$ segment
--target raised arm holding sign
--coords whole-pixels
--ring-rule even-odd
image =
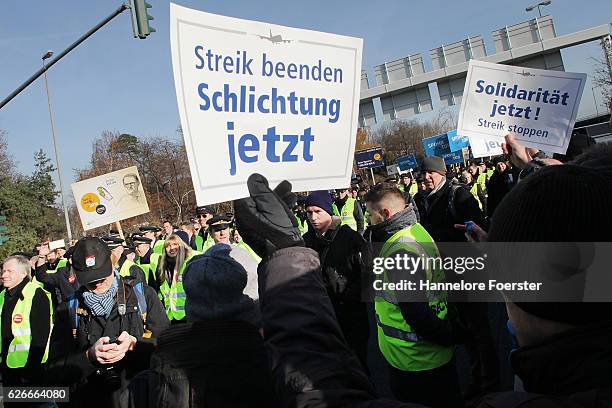
[[[471,59],[467,75],[459,117],[457,135],[468,135],[474,156],[479,157],[501,154],[501,145],[504,135],[511,133],[525,146],[538,148],[547,152],[566,153],[587,74],[544,70],[489,63]]]

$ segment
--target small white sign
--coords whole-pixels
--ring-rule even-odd
[[[587,74],[542,70],[470,60],[459,116],[457,134],[468,136],[474,157],[480,157],[501,154],[501,144],[506,134],[513,133],[520,142],[528,147],[534,147],[548,152],[565,153],[569,144]]]
[[[285,179],[292,183],[295,191],[340,188],[350,184],[358,119],[362,49],[362,39],[204,13],[170,3],[172,60],[179,112],[198,206],[249,196],[246,181],[256,171],[266,176],[272,186]]]
[[[393,165],[386,166],[388,176],[392,176],[395,175],[400,174],[400,171],[398,165],[395,164]]]
[[[84,231],[109,224],[149,212],[148,204],[142,186],[141,179],[136,166],[127,168],[74,183],[71,186]]]

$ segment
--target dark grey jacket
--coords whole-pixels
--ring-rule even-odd
[[[264,336],[278,395],[282,407],[311,407],[405,408],[420,406],[385,400],[377,400],[374,388],[354,355],[349,349],[344,339],[325,288],[320,270],[319,259],[315,251],[301,247],[291,247],[276,251],[265,263],[260,264],[259,275],[259,286]]]

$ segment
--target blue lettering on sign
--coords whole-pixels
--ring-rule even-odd
[[[264,144],[265,157],[270,163],[295,162],[301,159],[307,162],[313,161],[314,157],[311,151],[311,146],[314,141],[314,136],[310,127],[304,129],[302,134],[278,134],[275,126],[268,128],[262,136],[262,143],[257,136],[249,133],[244,134],[238,138],[234,135],[234,122],[228,120],[227,124],[228,138],[228,150],[230,166],[229,171],[232,176],[236,174],[238,166],[240,162],[248,164],[258,162],[260,158],[259,152]],[[284,147],[280,144],[281,136]],[[277,145],[281,148],[277,152]]]
[[[470,146],[468,136],[461,136],[457,134],[457,130],[452,130],[447,133],[448,142],[449,146],[451,152],[454,152]]]

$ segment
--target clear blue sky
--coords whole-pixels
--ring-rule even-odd
[[[129,13],[125,12],[48,71],[64,177],[67,184],[73,181],[73,169],[85,166],[91,154],[91,142],[105,130],[114,130],[139,136],[176,135],[179,120],[172,74],[169,38],[169,1],[147,0],[154,5],[150,13],[156,18],[152,24],[158,31],[145,40],[133,39]],[[363,66],[368,72],[373,83],[373,66],[417,52],[427,55],[430,49],[479,34],[484,36],[488,52],[494,51],[490,33],[497,28],[527,20],[535,15],[523,9],[537,0],[502,1],[498,0],[434,0],[422,1],[388,0],[379,2],[314,0],[306,2],[272,0],[216,1],[180,0],[179,4],[209,12],[303,28],[325,31],[364,38]],[[121,4],[119,0],[72,0],[34,1],[5,0],[0,3],[0,100],[41,66],[41,56],[47,50],[60,51]],[[0,128],[8,132],[9,150],[18,162],[20,171],[29,173],[32,169],[34,151],[41,148],[53,156],[49,119],[42,77],[0,111]],[[553,17],[558,36],[612,21],[612,2],[608,0],[553,0],[553,4],[542,9]],[[593,73],[591,57],[602,57],[601,49],[597,43],[591,43],[563,52],[566,71]],[[579,116],[596,113],[590,81],[585,88]],[[602,101],[596,89],[596,99]]]

